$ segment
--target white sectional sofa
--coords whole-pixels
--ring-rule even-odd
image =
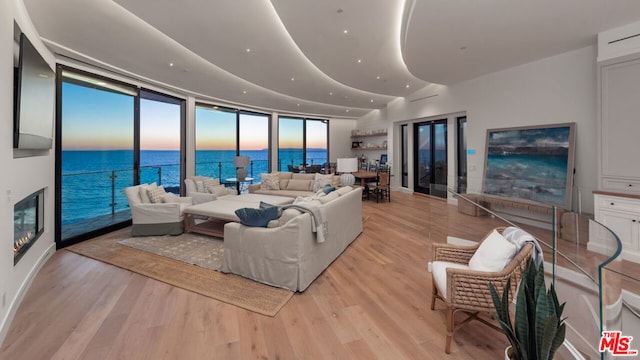
[[[323,184],[330,183],[336,188],[341,182],[339,176],[330,174],[326,175],[314,173],[275,172],[268,174],[260,174],[260,184],[251,184],[249,187],[249,192],[259,194],[283,196],[295,197],[300,196],[311,196],[321,189]],[[270,180],[269,176],[273,177]]]
[[[219,179],[212,178],[201,176],[192,176],[184,180],[186,191],[186,196],[193,198],[193,204],[199,204],[216,200],[217,199],[229,195],[236,195],[236,190],[225,188],[224,185],[221,185]]]
[[[362,188],[343,187],[330,193],[323,199],[313,200],[315,205],[322,209],[327,231],[323,242],[318,241],[318,235],[312,231],[312,218],[310,213],[289,209],[284,210],[279,220],[273,220],[268,227],[250,227],[237,223],[227,223],[224,228],[224,253],[222,271],[239,275],[267,284],[296,291],[304,291],[348,246],[362,231]],[[304,202],[295,201],[304,207]]]

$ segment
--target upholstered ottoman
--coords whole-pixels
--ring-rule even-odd
[[[285,205],[293,202],[294,198],[279,196],[255,194],[244,194],[240,195],[235,195],[225,196],[213,201],[190,206],[184,209],[184,232],[194,232],[222,238],[224,237],[224,224],[230,222],[238,222],[239,218],[236,216],[235,211],[242,208],[259,208],[261,201],[274,205]],[[194,216],[207,217],[207,221],[196,223]]]

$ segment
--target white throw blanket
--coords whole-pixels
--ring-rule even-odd
[[[523,230],[519,228],[513,227],[507,227],[502,234],[507,240],[516,245],[516,254],[520,251],[525,244],[529,242],[534,245],[534,249],[532,253],[532,258],[538,268],[543,261],[543,255],[542,250],[539,244],[535,238],[531,235]]]
[[[310,202],[305,202],[303,203],[291,204],[282,206],[282,209],[294,208],[303,212],[309,213],[312,219],[311,220],[312,231],[316,234],[316,241],[320,243],[324,242],[328,236],[328,225],[326,219],[324,206]]]

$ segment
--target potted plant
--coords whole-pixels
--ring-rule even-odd
[[[516,309],[514,322],[510,319],[508,294],[511,284],[511,279],[508,280],[500,298],[492,282],[489,286],[496,313],[492,313],[493,318],[497,320],[511,345],[505,353],[505,358],[516,360],[542,360],[553,359],[555,352],[563,342],[565,337],[565,324],[562,315],[565,303],[560,305],[553,284],[548,290],[545,283],[543,265],[538,266],[530,259],[523,270],[521,282],[516,297]]]

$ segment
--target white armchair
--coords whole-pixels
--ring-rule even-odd
[[[195,176],[184,179],[186,192],[186,196],[191,197],[194,204],[198,204],[213,201],[222,196],[237,194],[235,190],[223,188],[225,187],[220,184],[219,179],[215,179],[202,176]],[[207,185],[214,185],[216,193],[211,193],[207,191]]]
[[[143,184],[126,188],[125,187],[124,191],[128,200],[132,218],[132,235],[137,236],[160,235],[178,235],[182,233],[184,228],[183,219],[183,213],[184,209],[193,203],[192,198],[188,197],[179,197],[173,194],[168,193],[161,196],[162,202],[150,203],[146,193],[147,189],[155,187],[155,185]]]

